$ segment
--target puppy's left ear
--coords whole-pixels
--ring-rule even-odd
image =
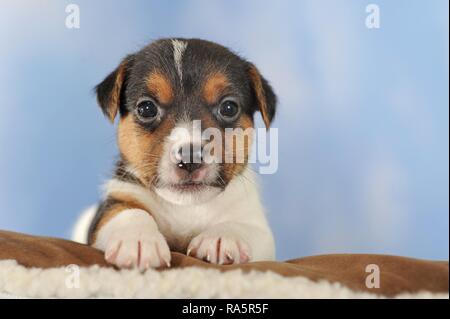
[[[248,72],[249,78],[255,101],[256,101],[258,108],[262,115],[263,120],[267,129],[269,129],[275,115],[277,100],[277,98],[272,88],[266,79],[262,76],[258,70],[253,64],[249,63]]]
[[[125,83],[134,57],[131,55],[125,58],[116,69],[112,72],[99,84],[95,88],[97,96],[97,100],[105,116],[113,123],[116,116],[121,107],[125,102],[124,92],[125,90]]]

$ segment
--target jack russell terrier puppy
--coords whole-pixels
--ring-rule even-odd
[[[120,114],[117,137],[120,157],[112,178],[106,183],[104,198],[100,205],[84,214],[78,221],[74,231],[74,239],[85,242],[105,252],[105,260],[121,268],[138,268],[143,271],[151,267],[170,267],[171,251],[177,251],[216,264],[228,264],[275,259],[274,241],[259,196],[254,174],[247,165],[252,136],[249,132],[254,127],[253,116],[256,111],[260,111],[267,129],[275,115],[276,97],[271,87],[253,64],[239,57],[223,46],[199,39],[161,39],[128,56],[96,88],[98,102],[103,112],[111,122]],[[206,138],[196,136],[195,128],[201,132],[211,128],[214,134]],[[205,156],[206,141],[214,145],[209,150]],[[235,132],[230,141],[225,141],[230,130]],[[237,140],[243,137],[245,142],[239,146]],[[240,151],[243,155],[242,160],[236,160]]]

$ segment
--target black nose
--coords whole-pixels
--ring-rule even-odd
[[[202,166],[202,150],[201,146],[195,146],[192,144],[188,144],[180,147],[178,151],[178,156],[180,160],[177,165],[180,169],[184,169],[190,173],[198,169]]]
[[[187,163],[181,162],[177,164],[180,169],[183,169],[191,173],[200,168],[203,165],[200,163]]]

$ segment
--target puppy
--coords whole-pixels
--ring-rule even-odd
[[[254,112],[260,111],[267,129],[275,115],[276,97],[271,87],[255,66],[218,44],[198,39],[161,39],[128,56],[96,88],[98,102],[103,112],[112,123],[119,114],[117,139],[120,155],[113,177],[106,183],[104,200],[95,210],[95,216],[86,215],[79,221],[76,232],[77,239],[88,227],[87,242],[94,247],[104,251],[106,260],[122,268],[134,267],[144,270],[150,267],[170,267],[171,251],[181,252],[215,264],[229,264],[274,259],[275,253],[273,236],[266,220],[256,185],[255,177],[247,164],[251,144]],[[206,138],[200,138],[196,132],[204,133],[209,128],[215,133]],[[233,142],[226,141],[230,131],[234,133]],[[213,144],[208,153],[208,161],[205,151],[207,144]],[[239,145],[236,141],[241,138],[245,141]],[[242,153],[240,162],[236,153]]]

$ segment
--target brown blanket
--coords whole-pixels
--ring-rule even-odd
[[[282,262],[256,262],[240,265],[221,266],[213,265],[179,253],[172,253],[172,267],[184,267],[195,266],[207,268],[214,268],[224,271],[240,268],[244,271],[256,270],[263,271],[272,271],[285,276],[303,276],[315,281],[323,279],[333,282],[338,282],[354,290],[371,292],[387,296],[391,296],[401,293],[412,293],[421,291],[440,292],[448,293],[449,287],[449,269],[448,262],[430,261],[396,256],[359,254],[340,254],[305,257]],[[98,265],[111,268],[104,260],[102,252],[88,246],[61,239],[31,236],[12,232],[0,231],[0,260],[14,259],[20,264],[27,267],[49,268],[75,264],[82,266]],[[366,266],[370,264],[377,264],[380,270],[380,288],[368,289],[365,284],[367,275]]]

